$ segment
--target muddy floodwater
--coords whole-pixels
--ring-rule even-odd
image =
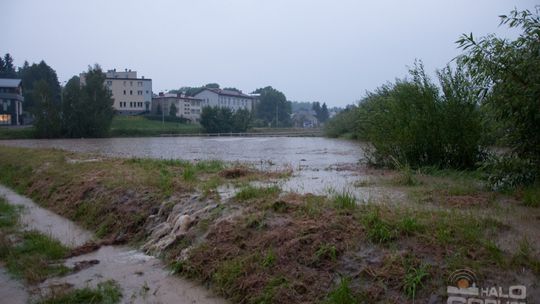
[[[363,180],[367,177],[357,170],[359,162],[365,161],[365,153],[366,145],[355,141],[317,137],[308,137],[304,138],[294,137],[254,137],[250,138],[242,137],[147,137],[143,138],[72,139],[44,140],[12,140],[0,141],[0,145],[5,145],[36,148],[58,148],[71,151],[95,153],[115,157],[139,157],[163,159],[182,159],[187,160],[218,159],[226,161],[233,161],[247,162],[265,169],[279,169],[285,167],[293,169],[293,177],[279,184],[284,190],[305,193],[325,194],[332,190],[339,191],[347,190],[354,193],[359,199],[368,200],[373,197],[378,197],[390,195],[375,187],[368,188],[357,188],[353,186],[355,182]]]
[[[94,287],[99,283],[111,279],[116,281],[122,289],[123,296],[122,303],[186,303],[209,304],[226,303],[223,299],[217,298],[202,286],[171,274],[159,259],[125,246],[103,246],[97,251],[67,259],[64,264],[72,269],[77,263],[91,262],[92,266],[63,277],[49,279],[42,283],[37,290],[30,292],[18,281],[10,277],[0,265],[0,303],[25,303],[36,293],[46,294],[47,290],[56,286],[70,285],[76,288]],[[74,223],[47,210],[40,207],[31,200],[18,194],[6,187],[0,185],[0,196],[5,198],[8,203],[22,207],[21,221],[25,229],[37,230],[58,240],[68,247],[78,246],[93,238],[92,233],[78,226]]]

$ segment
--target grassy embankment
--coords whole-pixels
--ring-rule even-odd
[[[0,262],[14,278],[23,280],[28,285],[38,284],[47,278],[64,275],[73,271],[61,263],[68,253],[69,249],[56,240],[37,231],[31,231],[21,230],[18,219],[21,209],[7,203],[4,199],[0,197]],[[98,284],[97,288],[69,289],[59,290],[47,296],[38,299],[36,303],[58,304],[63,303],[118,303],[122,296],[120,289],[112,280]]]
[[[475,175],[450,172],[423,174],[415,171],[388,174],[356,183],[358,187],[382,186],[403,191],[409,195],[397,202],[386,201],[357,204],[355,197],[348,193],[340,193],[329,197],[284,193],[277,187],[263,187],[243,186],[233,199],[193,220],[186,232],[161,254],[177,273],[209,284],[214,290],[236,302],[261,303],[323,302],[328,303],[387,302],[426,302],[433,296],[441,298],[445,295],[448,276],[457,269],[470,268],[488,285],[539,284],[540,266],[536,241],[539,209],[525,206],[519,200],[486,190]],[[157,219],[166,219],[177,202],[193,208],[215,199],[217,185],[232,181],[240,185],[249,180],[268,178],[262,173],[253,171],[247,175],[237,168],[225,168],[221,162],[204,162],[196,164],[179,161],[105,159],[93,162],[76,162],[69,160],[88,158],[84,155],[52,150],[35,150],[0,147],[1,182],[33,198],[41,204],[92,229],[105,238],[140,240],[148,237],[147,226]],[[196,200],[192,200],[194,193],[205,193]]]
[[[134,137],[138,136],[142,137],[151,136],[158,136],[164,134],[192,134],[201,132],[201,127],[197,124],[192,124],[172,122],[163,122],[155,120],[150,120],[140,116],[115,116],[112,122],[109,137]],[[6,128],[0,127],[0,139],[29,139],[34,138],[34,127],[18,128]]]
[[[156,136],[164,134],[186,134],[201,133],[201,127],[197,124],[192,124],[172,122],[152,120],[147,119],[141,116],[115,116],[112,123],[110,133],[111,137],[147,136]]]

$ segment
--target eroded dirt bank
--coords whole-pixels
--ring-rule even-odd
[[[363,202],[346,192],[323,195],[288,193],[266,181],[288,175],[283,172],[261,172],[253,168],[209,162],[163,161],[139,159],[114,159],[54,150],[37,150],[0,147],[0,168],[4,173],[2,181],[35,199],[40,204],[89,228],[106,244],[129,242],[163,258],[175,273],[206,284],[220,294],[240,303],[351,303],[362,302],[439,303],[445,300],[449,275],[458,269],[469,268],[476,273],[482,286],[507,286],[522,284],[528,287],[528,301],[537,302],[540,268],[538,242],[540,209],[523,207],[518,200],[485,190],[477,179],[460,177],[402,176],[398,173],[381,174],[377,171],[355,182],[356,188],[398,189],[407,194],[398,200],[386,198]],[[224,185],[232,185],[236,192],[220,198]],[[517,240],[510,247],[504,239]],[[527,220],[526,230],[520,223]]]

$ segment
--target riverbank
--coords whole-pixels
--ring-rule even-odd
[[[251,181],[265,182],[291,174],[287,172],[264,172],[251,168],[247,170],[215,161],[196,162],[114,158],[61,151],[0,147],[1,182],[33,198],[40,204],[93,230],[102,240],[138,244],[148,251],[161,256],[178,274],[204,283],[234,302],[259,303],[324,302],[334,303],[375,302],[440,302],[445,299],[449,276],[456,270],[466,268],[474,270],[482,286],[526,285],[529,302],[540,299],[538,292],[540,269],[538,241],[540,215],[539,208],[525,207],[518,199],[486,190],[475,176],[414,174],[414,181],[398,172],[380,172],[361,169],[366,174],[358,178],[357,188],[386,187],[407,193],[403,200],[373,199],[367,202],[346,191],[326,195],[300,194],[284,191],[276,185],[248,186]]]

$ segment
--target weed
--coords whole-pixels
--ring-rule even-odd
[[[269,267],[273,266],[277,258],[277,257],[273,249],[269,249],[267,253],[263,259],[262,264],[263,267]]]
[[[325,302],[327,304],[354,304],[358,303],[358,299],[354,296],[352,291],[349,285],[351,280],[347,278],[341,278],[336,288],[329,293]]]
[[[330,259],[328,260],[335,261],[337,258],[337,251],[336,247],[332,244],[321,244],[315,253],[314,261],[317,263],[325,259]]]
[[[523,205],[527,206],[528,207],[532,207],[536,208],[540,207],[540,186],[536,185],[535,187],[527,187],[523,192]]]
[[[195,182],[196,180],[196,172],[195,168],[191,165],[190,165],[183,167],[182,177],[184,181],[189,182]]]
[[[262,295],[257,298],[254,302],[256,303],[263,304],[268,304],[276,302],[273,300],[275,296],[276,290],[277,289],[283,286],[287,286],[288,282],[286,278],[282,277],[279,277],[271,279],[264,288]]]
[[[22,240],[20,244],[8,244],[8,247],[2,249],[3,256],[0,256],[6,263],[7,270],[14,275],[25,279],[30,283],[37,283],[50,276],[66,274],[70,269],[62,265],[53,265],[53,263],[63,258],[69,250],[61,244],[61,243],[49,237],[34,231],[22,232],[21,238]]]
[[[222,170],[225,166],[222,160],[204,160],[196,163],[195,168],[198,171],[204,173],[216,173]]]
[[[268,197],[277,195],[281,190],[278,186],[262,187],[257,187],[249,185],[240,190],[235,196],[237,200],[243,201],[247,201],[252,199]]]
[[[406,267],[406,272],[405,277],[403,283],[403,288],[406,295],[410,298],[415,299],[418,289],[423,286],[423,282],[429,275],[429,266],[425,264],[422,264],[418,267],[410,266]]]
[[[243,261],[238,258],[223,262],[216,271],[213,276],[213,280],[215,283],[218,290],[225,295],[229,295],[234,293],[236,281],[242,275],[243,271],[244,265]]]
[[[38,301],[39,304],[68,304],[75,303],[98,304],[110,304],[119,303],[122,297],[121,287],[113,280],[109,280],[104,282],[99,283],[95,289],[87,288],[70,290],[59,294],[55,294],[45,299]]]
[[[397,236],[396,231],[385,221],[381,217],[380,212],[377,207],[373,209],[369,210],[362,220],[367,231],[367,235],[369,240],[375,243],[385,243],[394,240]]]
[[[416,218],[409,216],[404,216],[398,223],[398,228],[401,232],[402,233],[406,235],[413,235],[414,233],[423,231],[425,227],[421,224],[420,224]]]
[[[9,204],[1,197],[0,198],[0,228],[13,227],[17,223],[18,217],[17,207],[14,206]]]
[[[529,267],[534,273],[540,274],[540,260],[534,257],[532,246],[527,238],[523,238],[520,242],[518,250],[511,259],[511,263],[516,266],[525,267]]]
[[[336,209],[338,209],[345,210],[343,209],[350,210],[355,209],[357,206],[355,197],[351,192],[345,191],[342,192],[334,195],[333,200],[333,204]]]

